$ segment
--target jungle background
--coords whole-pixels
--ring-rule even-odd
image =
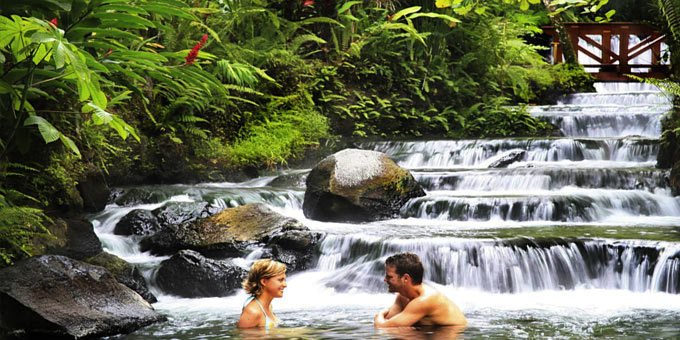
[[[87,187],[164,183],[193,183],[203,181],[237,181],[274,169],[297,164],[364,139],[479,138],[522,136],[549,136],[555,133],[552,126],[527,114],[526,105],[551,103],[567,93],[591,90],[593,79],[576,64],[549,65],[549,39],[540,28],[555,22],[630,21],[649,23],[665,31],[671,51],[679,51],[680,7],[677,0],[640,1],[514,0],[431,0],[419,1],[373,0],[355,1],[333,0],[272,1],[260,0],[0,0],[0,267],[41,251],[43,244],[53,238],[53,227],[60,218],[101,210],[87,195]],[[666,120],[663,141],[667,147],[664,167],[672,168],[680,157],[677,147],[680,119],[676,111]],[[680,93],[677,68],[673,78],[659,84],[672,93]]]

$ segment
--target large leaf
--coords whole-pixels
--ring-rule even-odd
[[[42,117],[35,115],[27,117],[24,122],[24,126],[37,125],[40,133],[45,143],[50,143],[58,140],[61,134],[51,123]]]
[[[414,19],[420,17],[425,17],[442,19],[447,21],[449,22],[458,23],[462,22],[460,20],[455,18],[448,15],[441,14],[428,12],[429,13],[415,13],[409,16],[410,19]]]
[[[421,6],[415,6],[407,8],[406,8],[396,13],[392,16],[391,21],[396,21],[403,16],[417,12],[421,10]]]

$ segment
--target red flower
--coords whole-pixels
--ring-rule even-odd
[[[56,28],[58,24],[58,22],[57,18],[53,18],[53,19],[49,21],[50,24]]]
[[[313,6],[315,2],[314,0],[304,0],[302,6],[303,4],[303,7]]]
[[[186,63],[184,64],[189,65],[193,63],[197,57],[199,51],[207,41],[209,35],[205,34],[204,34],[199,42],[195,45],[194,46],[185,58]]]

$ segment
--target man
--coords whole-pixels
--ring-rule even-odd
[[[396,292],[396,299],[393,305],[375,315],[374,324],[376,328],[393,327],[404,327],[416,325],[461,326],[467,325],[467,321],[461,310],[447,297],[433,288],[422,284],[423,266],[418,256],[412,253],[400,253],[387,258],[385,265],[386,274],[384,280],[387,284],[389,292]]]

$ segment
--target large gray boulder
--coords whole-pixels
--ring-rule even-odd
[[[158,287],[166,293],[186,298],[225,296],[232,294],[241,287],[241,283],[247,274],[246,270],[236,265],[231,260],[215,260],[204,257],[200,253],[190,250],[182,250],[169,259],[162,261],[155,277],[155,281]]]
[[[152,308],[150,304],[132,290],[117,282],[115,278],[105,269],[62,256],[45,255],[18,262],[15,266],[0,269],[0,326],[6,333],[38,338],[77,338],[105,336],[131,332],[142,327],[165,319]]]
[[[373,151],[354,149],[346,149],[324,159],[313,168],[307,179],[303,210],[306,217],[322,221],[353,221],[357,222],[377,220],[394,216],[409,199],[426,195],[423,188],[416,182],[410,172],[400,167],[385,154]]]
[[[188,249],[195,250],[208,257],[235,257],[247,254],[250,245],[261,245],[266,247],[264,252],[267,256],[281,261],[289,265],[289,271],[307,268],[316,253],[318,242],[320,235],[312,232],[298,221],[281,215],[273,211],[263,204],[257,203],[226,209],[212,216],[189,223],[171,226],[143,239],[140,244],[142,251],[150,251],[154,254],[163,255],[171,255],[181,250]]]

